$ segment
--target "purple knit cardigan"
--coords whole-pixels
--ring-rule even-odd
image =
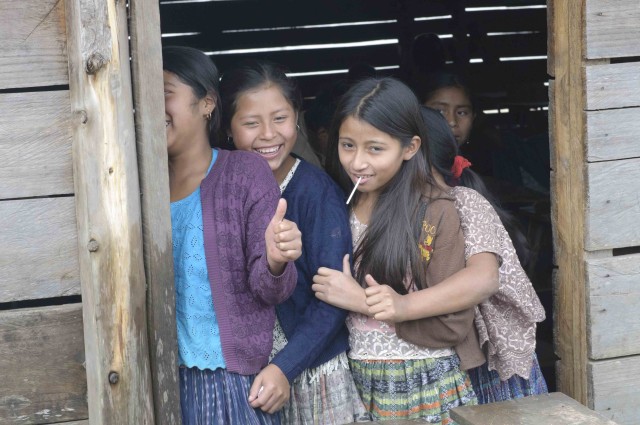
[[[267,162],[254,153],[239,151],[220,151],[214,166],[201,185],[201,194],[205,253],[214,307],[218,323],[224,360],[229,371],[245,375],[258,373],[267,363],[272,347],[272,339],[275,316],[274,305],[286,300],[295,288],[297,273],[293,262],[288,263],[280,277],[272,275],[268,268],[264,241],[265,231],[276,209],[280,191]]]

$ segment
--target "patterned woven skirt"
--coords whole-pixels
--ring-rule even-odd
[[[293,425],[307,424],[320,425],[335,425],[368,420],[368,416],[359,395],[350,370],[346,354],[342,353],[331,360],[315,368],[304,370],[299,377],[295,379],[291,387],[291,398],[282,411],[282,423]]]
[[[539,365],[537,357],[534,352],[532,368],[529,379],[525,379],[517,375],[513,375],[507,381],[501,381],[496,370],[488,370],[487,364],[468,370],[474,390],[477,395],[479,404],[483,404],[520,398],[531,395],[540,394],[544,394],[548,392],[547,386]]]
[[[181,367],[179,371],[180,385],[180,397],[183,425],[280,425],[280,419],[279,414],[271,415],[251,407],[248,402],[248,394],[255,375],[247,376],[229,372],[225,369],[216,369],[215,371]]]
[[[459,358],[455,355],[444,357],[414,360],[350,360],[353,376],[362,400],[370,415],[370,420],[424,419],[427,423],[448,425],[453,423],[449,416],[449,410],[460,405],[476,405],[477,401],[467,374],[459,369]]]

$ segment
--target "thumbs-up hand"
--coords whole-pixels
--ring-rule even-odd
[[[347,310],[367,314],[367,306],[365,303],[365,296],[363,288],[352,277],[348,253],[343,258],[343,266],[341,271],[325,267],[320,267],[313,279],[312,289],[318,299],[334,306]]]
[[[402,315],[405,310],[404,302],[407,300],[403,295],[398,294],[394,289],[387,285],[381,285],[370,275],[365,275],[365,281],[368,286],[364,291],[366,297],[365,301],[368,307],[368,314],[377,320],[391,322],[401,322],[405,320]]]
[[[269,266],[271,272],[275,275],[281,274],[287,262],[294,261],[299,258],[302,252],[302,248],[301,233],[295,223],[284,218],[287,208],[286,199],[280,198],[276,211],[265,232],[265,239],[267,259]]]

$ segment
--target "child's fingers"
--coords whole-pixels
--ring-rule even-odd
[[[293,243],[297,247],[302,247],[301,232],[296,229],[290,229],[285,231],[276,232],[274,236],[274,240],[276,244],[287,243]]]
[[[295,222],[289,221],[291,220],[283,220],[283,221],[276,223],[273,225],[274,233],[277,234],[284,232],[291,231],[299,231],[298,227]]]
[[[258,375],[252,384],[250,388],[249,393],[248,400],[250,403],[257,399],[259,394],[263,388],[261,376],[259,375]]]
[[[365,277],[365,281],[368,285],[369,287],[373,287],[381,285],[370,275],[368,273]]]
[[[349,254],[346,254],[343,258],[343,273],[346,275],[350,277],[352,277],[350,263],[349,258]]]

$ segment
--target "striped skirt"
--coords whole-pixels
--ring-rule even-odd
[[[255,375],[247,376],[229,372],[225,369],[216,369],[215,371],[181,367],[179,371],[180,385],[180,397],[183,425],[280,425],[280,419],[279,414],[271,415],[251,407],[248,402],[248,394]]]
[[[484,404],[520,398],[531,395],[540,394],[544,394],[548,392],[546,382],[542,374],[537,357],[534,352],[532,368],[529,379],[525,379],[517,375],[513,375],[507,381],[501,381],[498,374],[495,370],[488,370],[487,363],[468,371],[474,390],[477,395],[479,404]]]
[[[368,416],[360,398],[350,370],[346,354],[342,353],[331,360],[315,368],[305,370],[299,377],[295,379],[291,387],[291,398],[282,411],[282,423],[289,425],[311,424],[316,425],[336,425],[365,420]]]
[[[413,360],[358,360],[350,359],[352,373],[362,400],[369,413],[370,420],[422,419],[429,423],[446,425],[455,423],[449,418],[449,410],[457,406],[478,404],[467,374],[459,369],[459,358],[455,355],[445,357]]]

